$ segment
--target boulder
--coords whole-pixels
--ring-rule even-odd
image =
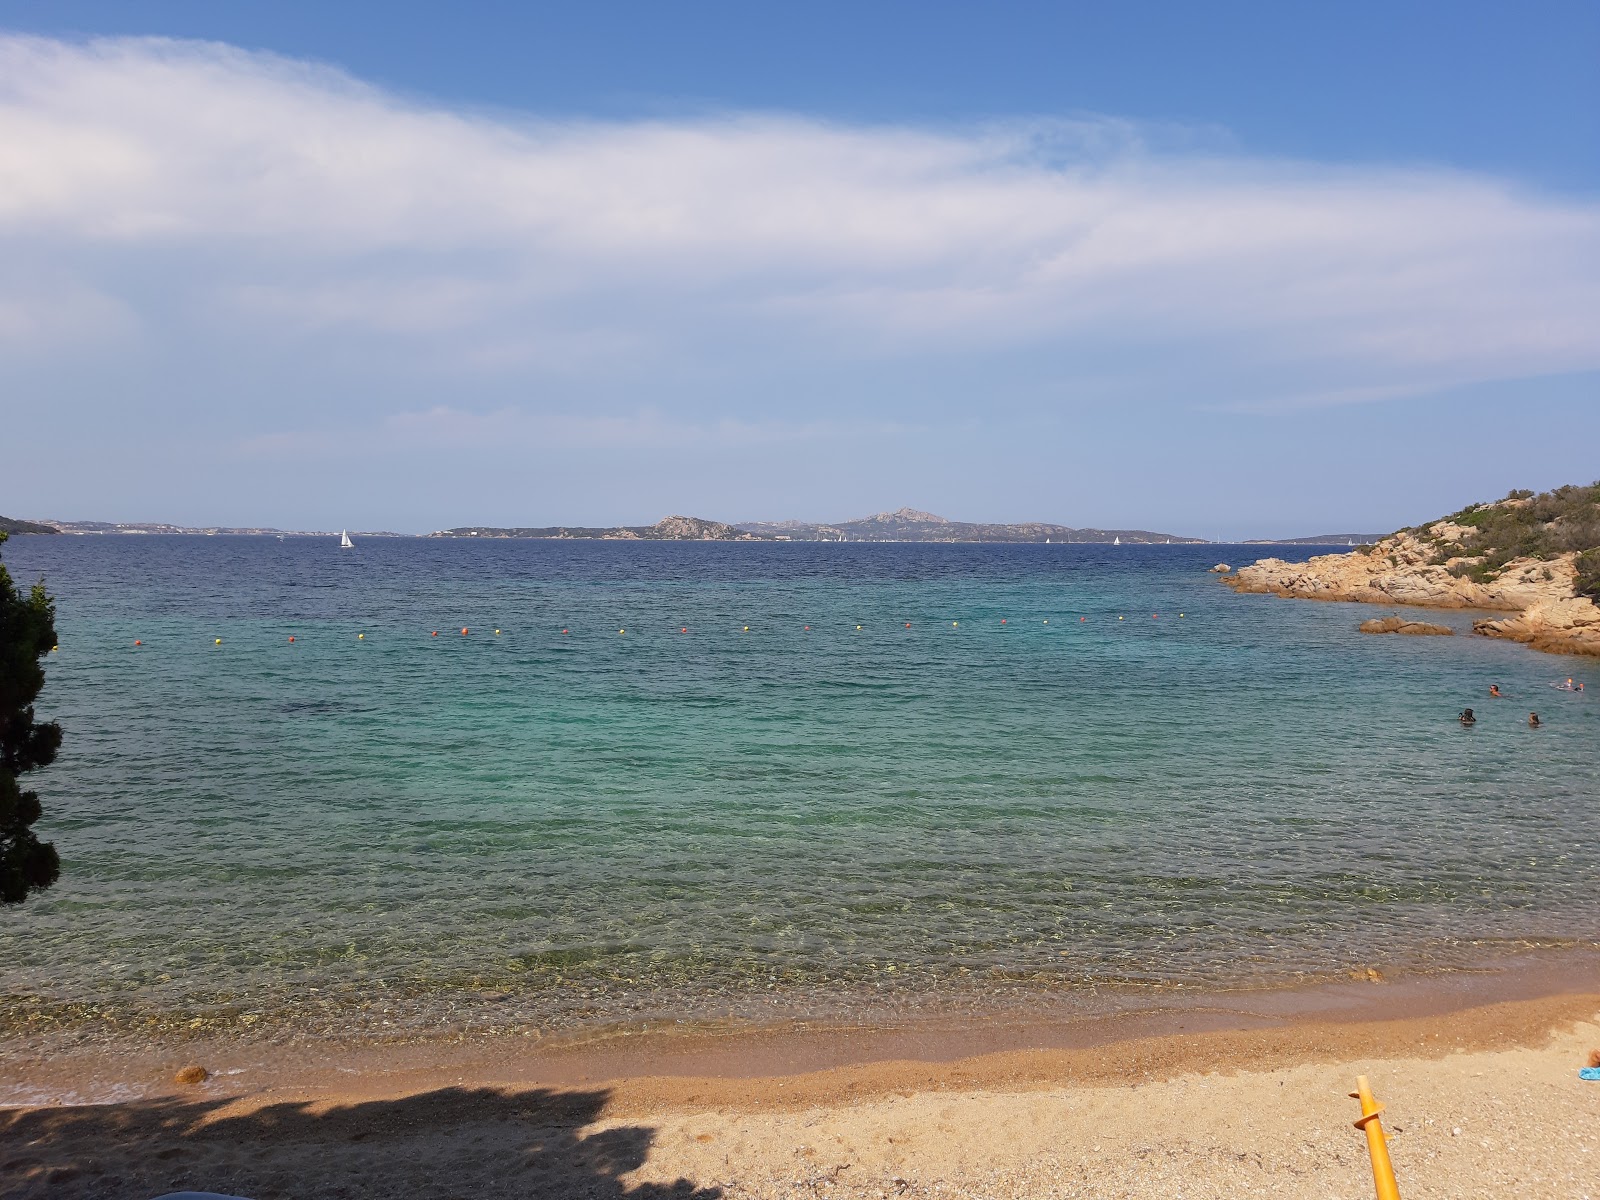
[[[196,1063],[182,1067],[173,1077],[174,1082],[183,1085],[196,1085],[205,1082],[210,1076],[210,1071]]]
[[[1230,565],[1226,563],[1217,563],[1209,572],[1223,574],[1230,572],[1232,569]]]
[[[1391,616],[1384,618],[1375,618],[1362,622],[1358,628],[1360,632],[1372,634],[1385,634],[1392,633],[1422,636],[1453,636],[1453,630],[1447,626],[1415,621],[1410,621],[1397,616]]]

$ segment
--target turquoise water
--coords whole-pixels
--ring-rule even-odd
[[[43,709],[67,731],[62,758],[37,780],[64,872],[55,889],[0,917],[0,988],[14,1022],[32,1015],[334,1021],[351,1004],[417,1031],[452,1027],[482,999],[533,1024],[821,1006],[846,996],[885,1004],[1098,986],[1257,986],[1377,964],[1389,970],[1450,968],[1511,945],[1593,943],[1600,918],[1600,665],[1480,638],[1373,638],[1354,631],[1372,609],[1232,594],[1205,571],[1219,557],[1261,552],[1205,547],[647,544],[369,540],[347,553],[320,539],[14,538],[4,556],[20,580],[45,572],[61,613]],[[1570,673],[1590,685],[1581,697],[1549,688]],[[1482,718],[1471,731],[1453,721],[1466,704]]]

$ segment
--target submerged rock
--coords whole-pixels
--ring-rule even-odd
[[[182,1067],[173,1077],[173,1082],[184,1085],[196,1085],[205,1082],[210,1076],[210,1071],[196,1063]]]

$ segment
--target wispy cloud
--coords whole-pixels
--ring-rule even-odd
[[[1118,121],[1026,122],[960,129],[853,126],[763,113],[620,123],[489,116],[398,98],[332,69],[215,45],[138,39],[74,43],[15,37],[0,44],[0,343],[42,354],[70,324],[72,356],[124,352],[130,340],[167,345],[225,340],[275,360],[291,355],[303,379],[334,362],[344,388],[363,378],[360,355],[386,369],[515,381],[532,372],[650,380],[664,418],[649,434],[670,439],[679,409],[694,409],[693,428],[714,428],[717,415],[688,399],[705,371],[723,373],[724,390],[797,368],[1021,353],[1058,383],[1109,377],[1169,393],[1195,388],[1250,408],[1376,400],[1448,384],[1600,368],[1600,205],[1529,192],[1501,180],[1441,170],[1342,167],[1150,147],[1137,126]],[[345,357],[326,351],[326,339],[347,339]]]

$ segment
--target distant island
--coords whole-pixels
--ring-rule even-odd
[[[187,526],[156,522],[48,521],[23,521],[0,516],[0,529],[13,533],[95,535],[204,535],[306,537],[339,537],[339,531],[286,530],[273,527],[259,527]],[[400,537],[413,536],[388,531],[351,531],[356,537]]]
[[[579,527],[560,526],[544,527],[516,527],[470,526],[437,531],[427,536],[438,538],[493,538],[680,541],[755,541],[767,539],[727,524],[701,518],[673,515],[650,526]]]
[[[618,540],[924,542],[1042,542],[1081,543],[1204,544],[1207,540],[1139,529],[1078,528],[1046,523],[997,524],[960,522],[908,508],[830,524],[800,521],[724,523],[695,517],[670,516],[650,526],[586,527],[510,527],[470,526],[438,531],[432,537],[531,538]]]
[[[1341,534],[1328,534],[1297,538],[1275,539],[1246,539],[1241,545],[1269,544],[1274,545],[1336,545],[1357,546],[1375,543],[1388,535],[1384,533],[1343,533]]]
[[[953,521],[931,513],[903,507],[895,511],[834,523],[815,523],[796,521],[739,523],[738,529],[781,540],[904,542],[1038,542],[1107,543],[1115,541],[1150,544],[1205,544],[1207,540],[1139,529],[1108,529],[1075,527],[1039,522],[1008,524]]]

